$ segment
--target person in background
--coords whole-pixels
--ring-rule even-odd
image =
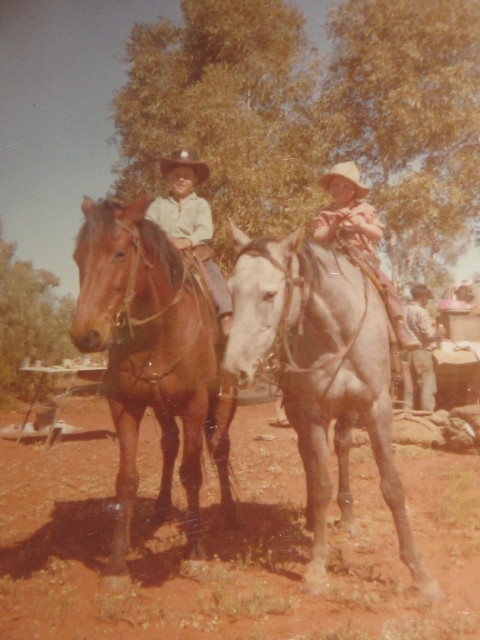
[[[413,384],[414,396],[412,408],[433,412],[436,404],[435,395],[437,390],[436,377],[434,366],[433,353],[437,340],[445,337],[446,333],[444,327],[435,328],[429,313],[426,308],[428,302],[433,296],[429,288],[423,284],[416,284],[411,289],[411,302],[407,305],[406,320],[408,328],[417,340],[417,347],[408,352],[408,361]]]
[[[169,197],[160,197],[154,200],[147,211],[146,218],[152,221],[165,231],[176,248],[182,251],[199,247],[208,247],[213,235],[213,226],[211,209],[207,201],[196,194],[195,187],[209,178],[210,169],[207,163],[200,161],[198,154],[189,148],[175,151],[170,157],[162,157],[160,163],[161,172],[169,186]],[[217,308],[220,325],[224,338],[228,337],[232,319],[232,308],[231,299],[223,276],[218,266],[212,259],[207,257],[203,263],[206,275],[207,283]]]
[[[335,165],[331,170],[320,178],[318,183],[330,194],[332,201],[327,207],[316,214],[313,221],[313,237],[321,243],[335,242],[339,237],[341,230],[346,232],[341,234],[343,240],[373,271],[386,293],[386,307],[395,332],[399,350],[404,351],[417,347],[417,341],[408,332],[405,322],[405,311],[402,302],[391,281],[379,267],[380,261],[376,255],[374,245],[383,237],[384,227],[379,219],[373,206],[362,199],[369,193],[369,188],[362,184],[358,168],[353,161],[347,161]]]

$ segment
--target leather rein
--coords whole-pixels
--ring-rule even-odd
[[[131,305],[136,293],[136,286],[141,259],[149,269],[153,269],[153,265],[145,254],[138,229],[136,225],[131,229],[116,220],[117,226],[132,236],[134,252],[131,263],[126,292],[120,308],[116,315],[112,326],[119,330],[128,328],[130,338],[134,339],[134,328],[145,325],[159,318],[180,301],[185,291],[184,287],[191,265],[194,261],[194,257],[190,255],[184,260],[182,281],[176,293],[170,301],[156,313],[141,319],[133,317],[131,311]],[[190,351],[200,335],[203,324],[201,319],[199,298],[195,285],[193,289],[197,312],[198,321],[195,332],[184,350],[160,373],[150,372],[148,378],[151,383],[155,382],[169,374]]]
[[[134,318],[131,313],[131,305],[134,298],[139,267],[141,258],[148,268],[152,270],[153,266],[148,259],[143,249],[138,229],[136,224],[132,230],[116,220],[115,224],[120,228],[131,235],[133,244],[134,252],[133,258],[130,269],[126,292],[119,311],[117,313],[114,320],[114,326],[119,329],[123,329],[128,326],[130,338],[134,337],[133,327],[140,326],[147,324],[163,315],[165,312],[179,302],[183,294],[189,263],[185,264],[181,284],[174,297],[164,307],[154,314],[142,319]]]
[[[274,349],[260,363],[260,370],[268,373],[280,368],[282,373],[310,373],[326,369],[333,364],[339,363],[323,395],[327,392],[338,373],[340,368],[359,335],[364,323],[368,308],[369,289],[365,274],[361,271],[364,283],[364,294],[365,306],[357,327],[346,344],[328,360],[319,365],[306,368],[300,367],[295,360],[290,345],[288,319],[290,313],[295,287],[299,287],[301,296],[299,316],[297,323],[297,336],[303,335],[303,329],[306,307],[312,295],[312,276],[307,277],[303,275],[296,276],[292,274],[292,256],[288,261],[286,266],[273,257],[269,252],[252,249],[243,253],[257,257],[262,257],[268,260],[272,265],[283,273],[285,277],[285,292],[284,301],[276,337]],[[281,357],[283,352],[285,358]]]

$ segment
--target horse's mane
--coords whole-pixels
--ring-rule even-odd
[[[140,230],[141,236],[145,243],[146,251],[155,255],[161,263],[165,271],[168,275],[174,290],[178,290],[182,284],[184,269],[184,263],[181,254],[169,240],[167,234],[155,223],[144,218],[138,225]]]
[[[300,264],[300,271],[313,286],[320,284],[321,278],[321,271],[328,268],[326,263],[332,259],[333,254],[331,249],[319,246],[317,243],[313,243],[305,240],[297,253]],[[269,248],[269,244],[279,240],[271,237],[260,237],[252,240],[240,251],[237,259],[244,254],[263,256],[267,258],[271,255]],[[319,252],[319,248],[323,250]]]
[[[168,239],[166,233],[150,220],[143,219],[135,224],[137,224],[146,254],[151,258],[159,261],[162,268],[167,275],[175,291],[182,285],[184,264],[180,253]],[[116,201],[109,199],[97,201],[95,207],[80,229],[76,239],[77,248],[90,241],[98,229],[100,225],[106,225],[110,233],[114,234],[115,224],[114,212],[122,207]]]
[[[241,249],[237,257],[237,261],[241,255],[246,254],[258,255],[262,256],[266,256],[270,254],[268,247],[268,244],[272,242],[277,242],[276,238],[268,237],[262,237],[258,238],[253,239]]]

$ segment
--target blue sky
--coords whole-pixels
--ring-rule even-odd
[[[34,267],[47,269],[62,279],[58,292],[78,294],[77,271],[71,257],[75,235],[81,223],[80,204],[84,193],[96,199],[105,196],[114,179],[110,169],[117,159],[117,149],[110,140],[114,132],[110,103],[114,93],[125,84],[124,44],[135,22],[153,22],[163,15],[177,22],[181,19],[180,0],[0,0],[0,76],[2,80],[0,102],[0,213],[4,240],[17,242],[16,258],[33,262]],[[307,16],[306,26],[308,37],[325,51],[326,45],[323,30],[325,12],[332,0],[295,0],[294,4]],[[458,279],[471,277],[478,261],[478,250],[473,250],[460,261],[456,274]]]

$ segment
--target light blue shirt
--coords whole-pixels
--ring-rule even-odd
[[[146,218],[154,222],[171,237],[178,238],[187,238],[192,242],[192,246],[208,243],[213,238],[213,226],[211,210],[207,201],[192,192],[188,197],[178,202],[171,196],[166,198],[160,197],[154,200],[147,210]]]

